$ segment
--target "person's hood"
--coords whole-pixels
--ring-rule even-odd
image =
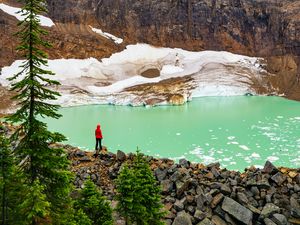
[[[97,130],[101,129],[100,128],[100,124],[97,125]]]

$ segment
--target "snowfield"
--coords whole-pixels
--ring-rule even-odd
[[[24,19],[24,16],[22,16],[22,13],[17,13],[22,10],[21,9],[21,8],[14,7],[7,5],[3,3],[0,3],[0,9],[6,13],[15,17],[20,21]],[[50,27],[55,26],[54,22],[49,18],[41,15],[38,15],[38,19],[40,20],[40,24],[43,26],[45,26]]]
[[[222,51],[207,51],[193,52],[175,48],[159,48],[146,44],[138,44],[134,45],[128,45],[125,50],[111,55],[111,57],[100,60],[94,58],[82,59],[63,59],[49,60],[49,69],[56,74],[55,79],[60,81],[62,85],[59,89],[64,95],[56,102],[65,106],[87,104],[102,104],[106,103],[119,104],[131,104],[136,98],[143,99],[143,90],[139,95],[122,90],[140,84],[145,84],[154,85],[159,82],[171,78],[177,78],[191,76],[196,86],[187,86],[187,90],[183,90],[184,94],[189,96],[189,98],[204,96],[224,96],[243,95],[247,93],[255,93],[251,86],[253,77],[257,80],[261,79],[262,70],[259,62],[259,58],[244,56]],[[4,87],[10,85],[6,79],[19,71],[22,61],[18,60],[8,67],[3,67],[0,82]],[[150,78],[143,77],[141,74],[148,69],[156,69],[160,71],[160,75],[156,77]],[[21,75],[19,79],[23,79]]]

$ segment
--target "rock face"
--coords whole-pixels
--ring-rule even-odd
[[[58,1],[54,0],[47,0],[49,12],[48,16],[55,21],[56,26],[50,29],[51,32],[49,38],[54,45],[54,49],[48,52],[51,58],[81,58],[94,57],[99,58],[106,57],[115,52],[122,50],[126,44],[141,42],[152,44],[157,46],[178,47],[190,50],[225,50],[235,53],[265,57],[268,71],[277,75],[269,80],[270,84],[281,93],[292,99],[300,99],[300,19],[298,15],[300,8],[300,2],[293,0],[256,0],[186,0],[182,1],[168,0],[147,0],[143,1],[131,0],[83,0],[79,1],[73,0]],[[9,64],[18,57],[14,50],[17,42],[12,41],[12,34],[16,32],[16,20],[0,10],[0,32],[1,36],[0,49],[0,67]],[[102,29],[119,37],[124,38],[125,42],[121,45],[117,45],[113,42],[96,34],[90,29],[89,25]],[[12,5],[17,5],[16,0],[3,0]],[[176,104],[182,102],[176,100]]]

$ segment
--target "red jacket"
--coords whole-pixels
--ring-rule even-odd
[[[100,130],[100,125],[98,124],[96,129],[95,132],[95,137],[98,138],[102,139],[103,138],[101,128]]]

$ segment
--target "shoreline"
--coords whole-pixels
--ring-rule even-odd
[[[162,202],[167,213],[164,219],[165,225],[237,225],[241,224],[252,225],[256,224],[285,225],[300,224],[300,168],[294,169],[283,167],[275,167],[271,162],[267,161],[263,169],[258,169],[253,166],[241,172],[220,168],[220,163],[213,163],[206,165],[199,163],[192,163],[185,159],[180,159],[178,163],[166,158],[157,158],[150,156],[145,156],[162,192]],[[85,180],[90,179],[102,189],[103,193],[111,203],[112,207],[116,207],[114,182],[124,162],[132,162],[134,154],[126,154],[118,149],[117,154],[107,151],[101,151],[97,158],[93,158],[93,151],[83,151],[76,147],[69,145],[55,144],[55,146],[64,148],[71,163],[70,170],[74,175],[74,184],[76,188],[82,188]],[[123,219],[116,213],[114,217],[116,225],[124,225]],[[13,127],[8,125],[1,129],[9,136],[13,131]]]
[[[284,167],[275,167],[271,162],[267,161],[263,169],[258,169],[254,167],[246,168],[243,172],[228,170],[225,168],[220,168],[220,163],[214,163],[207,165],[191,163],[185,159],[181,159],[178,164],[168,159],[158,159],[151,156],[146,156],[148,162],[158,183],[161,187],[162,193],[162,201],[167,214],[164,219],[167,225],[218,225],[229,224],[233,225],[244,224],[265,224],[269,225],[300,224],[300,168],[296,169],[292,169]],[[108,199],[112,201],[113,207],[116,203],[114,200],[115,191],[114,182],[123,163],[132,161],[133,157],[132,153],[126,154],[120,150],[116,154],[106,151],[101,153],[97,159],[92,157],[92,152],[82,151],[67,144],[65,147],[72,162],[71,170],[75,175],[74,185],[78,188],[82,188],[85,179],[89,177],[101,188]],[[116,224],[124,224],[122,219],[116,215]]]

